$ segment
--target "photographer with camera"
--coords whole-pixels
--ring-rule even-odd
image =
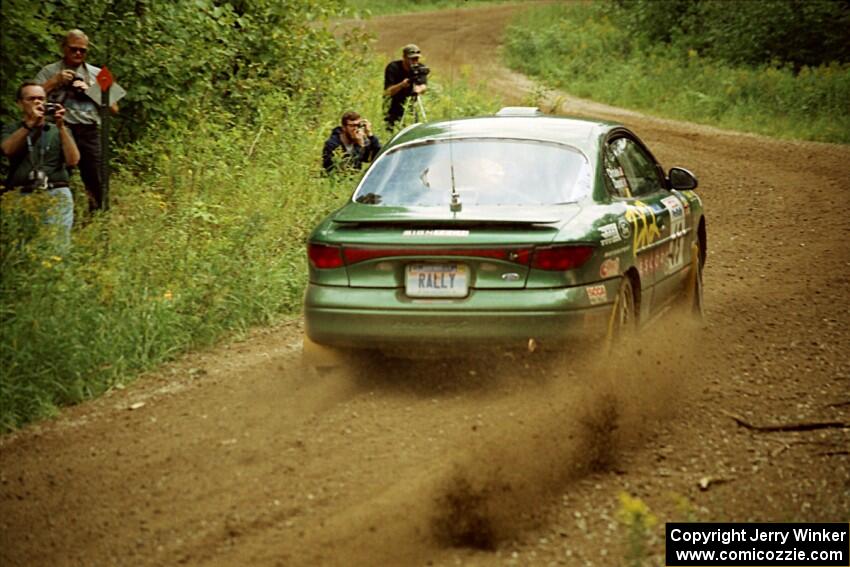
[[[421,51],[415,44],[408,44],[402,48],[402,59],[390,62],[386,67],[384,83],[385,121],[389,130],[393,129],[398,121],[403,118],[407,101],[411,96],[415,99],[427,90],[427,76],[430,71],[424,64],[420,63]]]
[[[45,218],[45,223],[61,225],[63,231],[63,243],[68,244],[73,220],[73,198],[68,184],[69,178],[67,168],[78,164],[80,155],[73,136],[65,124],[65,109],[59,104],[47,103],[45,90],[37,82],[24,82],[16,91],[16,101],[23,115],[20,123],[3,128],[1,149],[10,161],[9,175],[5,181],[4,190],[17,190],[23,195],[45,192],[54,202],[54,208]]]
[[[377,137],[373,135],[370,122],[352,110],[343,114],[341,118],[341,125],[334,128],[323,146],[322,163],[326,173],[332,173],[337,167],[341,165],[350,170],[360,170],[363,163],[370,163],[382,148]]]
[[[96,83],[96,78],[101,69],[85,62],[89,41],[85,33],[78,29],[67,32],[62,42],[63,59],[43,67],[36,77],[36,81],[43,85],[49,96],[49,100],[63,105],[67,111],[65,121],[71,130],[79,146],[81,156],[79,168],[89,201],[89,211],[102,209],[103,203],[101,172],[100,116],[98,106],[86,93],[87,89]],[[109,108],[115,114],[118,110],[117,103]]]

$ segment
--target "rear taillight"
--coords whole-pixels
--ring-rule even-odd
[[[594,248],[590,246],[562,245],[535,249],[531,265],[532,268],[550,271],[563,271],[577,268],[584,264],[592,255]]]
[[[314,267],[320,269],[325,269],[338,268],[343,266],[343,261],[340,247],[335,246],[331,246],[313,243],[308,243],[308,256],[309,260]]]
[[[365,261],[391,257],[456,256],[484,258],[511,262],[521,265],[529,265],[533,268],[551,271],[563,271],[579,267],[589,259],[595,249],[591,246],[560,245],[534,249],[533,255],[530,248],[510,249],[421,248],[383,248],[341,247],[314,243],[309,243],[308,248],[308,257],[313,266],[320,269],[332,269]]]

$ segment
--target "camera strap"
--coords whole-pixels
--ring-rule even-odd
[[[38,170],[43,164],[46,151],[46,137],[45,133],[47,129],[47,124],[46,126],[36,131],[39,133],[39,137],[35,144],[38,146],[38,157],[37,162],[34,158],[34,146],[31,138],[33,131],[27,134],[26,139],[28,150],[28,159],[33,170]]]

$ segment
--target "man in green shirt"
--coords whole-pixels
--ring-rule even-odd
[[[73,199],[68,184],[69,177],[67,167],[73,167],[79,162],[80,154],[72,135],[64,123],[65,109],[59,104],[47,109],[46,94],[42,86],[34,82],[25,82],[17,90],[16,101],[22,113],[22,121],[4,128],[0,148],[10,161],[9,174],[5,182],[5,190],[16,190],[24,196],[45,192],[51,199],[51,209],[44,219],[46,223],[60,225],[64,242],[69,240],[71,227],[73,223]],[[47,121],[47,114],[53,115],[53,124]]]

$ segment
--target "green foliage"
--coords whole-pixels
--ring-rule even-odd
[[[244,0],[232,3],[215,0],[184,0],[163,3],[152,0],[90,0],[86,2],[3,0],[4,21],[0,57],[4,78],[0,90],[0,120],[4,122],[18,119],[13,94],[20,81],[34,77],[42,66],[61,58],[60,42],[66,30],[80,26],[90,39],[89,63],[108,66],[129,94],[121,103],[121,117],[114,135],[122,144],[135,141],[151,128],[158,129],[194,117],[196,107],[212,105],[225,108],[241,118],[250,117],[252,101],[261,85],[292,95],[308,81],[320,78],[327,68],[336,68],[339,48],[327,28],[314,24],[342,12],[342,0]]]
[[[555,5],[534,10],[509,30],[506,42],[508,63],[513,67],[577,96],[673,117],[777,136],[850,143],[850,117],[846,110],[846,101],[850,99],[850,64],[832,63],[795,70],[791,64],[764,64],[756,67],[734,66],[716,59],[701,56],[697,48],[683,48],[687,43],[679,36],[670,43],[648,41],[646,37],[632,34],[622,26],[622,14],[608,3],[592,5]]]
[[[678,43],[681,48],[697,50],[700,54],[734,64],[761,65],[775,62],[791,64],[795,69],[835,62],[850,63],[850,0],[762,0],[758,1],[728,0],[613,0],[617,21],[623,22],[631,34],[638,36],[648,43]]]
[[[137,179],[124,173],[114,179],[113,209],[76,233],[72,252],[64,257],[53,250],[49,234],[41,234],[36,221],[20,209],[15,194],[6,196],[0,231],[4,245],[2,252],[3,279],[0,285],[2,364],[2,428],[14,427],[50,410],[54,404],[72,403],[100,393],[135,370],[146,368],[192,346],[210,343],[223,333],[274,319],[282,313],[297,311],[303,282],[304,264],[303,241],[309,228],[343,196],[344,187],[327,187],[314,167],[318,134],[309,137],[309,143],[293,139],[296,132],[306,135],[302,114],[294,114],[295,122],[279,115],[294,106],[287,101],[267,99],[261,108],[280,121],[280,128],[265,125],[252,155],[247,157],[257,134],[252,127],[237,126],[223,117],[208,114],[210,120],[194,125],[190,137],[174,131],[164,135],[149,175]]]
[[[119,151],[111,184],[112,210],[75,229],[71,251],[57,250],[49,230],[41,224],[35,201],[4,195],[0,220],[0,432],[53,413],[56,407],[96,396],[137,373],[197,345],[210,344],[226,334],[299,313],[306,277],[305,238],[317,221],[349,197],[360,175],[323,176],[321,168],[321,145],[344,111],[355,108],[376,125],[382,124],[381,96],[384,62],[363,51],[364,38],[354,37],[337,44],[321,70],[302,60],[297,88],[277,88],[294,83],[292,63],[270,60],[252,71],[250,96],[233,90],[226,105],[211,91]],[[469,90],[461,79],[444,86],[436,75],[425,98],[429,118],[438,119],[459,115],[493,113],[496,101]],[[152,86],[151,102],[180,106],[169,86]],[[296,40],[324,50],[324,33],[318,29]],[[84,199],[77,184],[74,195],[80,210]],[[218,40],[210,38],[210,50],[219,49]],[[258,35],[273,33],[260,27]]]

